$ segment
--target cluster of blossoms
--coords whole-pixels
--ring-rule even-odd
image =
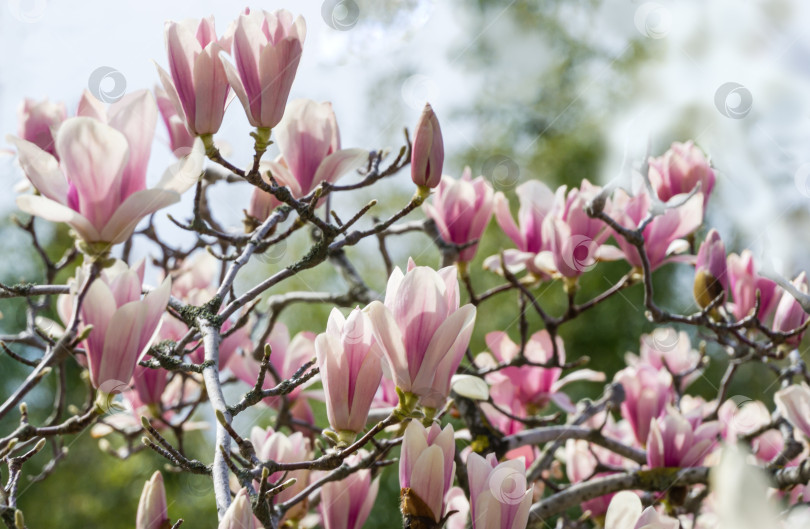
[[[419,118],[412,141],[386,169],[383,153],[343,147],[332,104],[288,99],[307,35],[304,20],[287,12],[246,11],[219,37],[212,19],[165,24],[168,70],[158,67],[161,89],[133,92],[107,107],[85,92],[72,118],[60,103],[25,101],[17,137],[9,138],[33,192],[17,197],[20,210],[70,227],[77,244],[59,264],[46,261],[49,284],[57,272],[75,263],[75,275],[65,284],[0,286],[4,297],[28,297],[32,315],[23,331],[4,340],[43,351],[34,361],[9,352],[34,371],[0,407],[2,419],[55,368],[72,358],[85,369],[96,396],[72,419],[32,427],[22,405],[20,426],[0,440],[0,451],[16,483],[22,464],[49,440],[61,451],[60,436],[90,428],[103,450],[122,459],[137,453],[132,441],[147,432],[145,443],[179,469],[213,480],[220,528],[297,527],[360,529],[376,501],[388,454],[399,447],[400,510],[406,527],[538,528],[556,515],[559,528],[601,525],[607,529],[657,529],[729,527],[728,497],[737,477],[720,462],[723,445],[746,444],[750,453],[739,465],[770,469],[772,494],[791,506],[803,501],[810,474],[807,456],[810,425],[810,377],[798,351],[808,320],[808,284],[802,272],[791,283],[761,276],[749,250],[730,255],[714,228],[696,245],[716,176],[704,153],[692,143],[676,143],[661,157],[648,159],[644,185],[629,189],[600,187],[588,181],[553,191],[538,179],[518,185],[517,221],[506,196],[466,167],[459,179],[443,174],[444,150],[439,119],[428,104]],[[630,354],[598,400],[574,402],[565,387],[572,382],[606,383],[607,374],[584,368],[585,356],[569,360],[558,328],[634,284],[643,289],[649,318],[660,325],[640,339],[639,355]],[[373,203],[346,222],[317,213],[342,192],[371,185],[409,165],[416,192],[398,213],[365,229],[353,228]],[[384,238],[408,231],[395,222],[421,207],[448,267],[392,266]],[[312,251],[239,293],[233,281],[247,262],[311,225]],[[694,268],[693,292],[698,311],[688,317],[670,313],[654,304],[652,273],[670,262]],[[245,169],[227,161],[214,143],[233,89],[251,125],[255,156]],[[243,205],[246,235],[224,229],[213,219],[206,189],[235,178],[253,186]],[[669,325],[700,327],[728,353],[727,370],[714,401],[686,393],[709,364],[705,343],[694,349],[689,334]],[[190,252],[159,239],[154,222],[137,232],[143,219],[174,203],[195,187],[193,219],[187,224],[174,220],[196,240]],[[282,281],[328,260],[352,283],[348,293],[290,292],[261,297]],[[780,383],[772,413],[764,402],[727,396],[729,385],[742,362],[762,363]],[[475,293],[470,266],[492,217],[515,247],[485,258],[483,266],[506,281],[488,292]],[[389,270],[384,294],[371,291],[343,250],[376,235]],[[211,465],[186,458],[181,447],[183,433],[201,427],[190,419],[207,404],[216,418],[216,447]],[[135,520],[138,529],[171,527],[162,473],[156,471],[144,487]],[[588,301],[577,303],[579,278],[605,260],[626,262],[630,269],[620,281]],[[489,327],[478,308],[507,290],[519,295],[521,333]],[[278,315],[291,303],[335,304],[324,326],[292,335]],[[178,161],[149,189],[145,182],[159,112]],[[564,288],[569,304],[559,317],[544,311],[534,291],[556,281]],[[254,406],[267,406],[275,420],[273,428],[255,426],[243,437],[232,418]],[[3,489],[0,517],[24,528],[12,488]],[[130,265],[134,237],[151,240],[159,253]],[[229,405],[222,390],[226,382],[241,384],[242,397]],[[61,324],[38,315],[54,297]],[[470,350],[474,329],[482,333],[488,351]],[[525,312],[535,310],[545,328],[530,331]],[[262,159],[272,138],[280,151],[275,160]],[[361,182],[338,187],[339,178],[360,172]],[[144,285],[147,272],[161,279],[156,289]],[[725,468],[710,486],[708,467]],[[319,402],[325,403],[325,423],[318,424]],[[116,435],[128,442],[113,449]]]

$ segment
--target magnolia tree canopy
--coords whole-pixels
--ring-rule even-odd
[[[578,187],[551,189],[539,179],[522,182],[509,197],[466,168],[458,178],[443,173],[445,153],[439,119],[428,104],[398,152],[343,147],[331,103],[288,99],[306,40],[306,22],[290,12],[244,11],[224,34],[217,31],[212,18],[165,25],[167,59],[155,72],[163,88],[129,93],[108,106],[87,91],[73,113],[59,103],[24,101],[17,135],[8,138],[29,184],[16,200],[45,272],[37,284],[0,284],[0,298],[25,298],[25,329],[2,337],[3,353],[29,371],[24,380],[4,380],[10,391],[0,406],[0,452],[6,481],[0,489],[0,518],[9,529],[27,527],[18,499],[33,456],[48,446],[53,456],[35,482],[57,472],[68,453],[65,438],[86,431],[104,439],[97,457],[138,458],[145,447],[165,458],[164,472],[184,472],[211,483],[220,528],[297,527],[360,529],[377,503],[401,512],[404,528],[522,529],[529,527],[632,529],[808,527],[810,516],[801,506],[810,476],[810,375],[799,351],[810,307],[804,271],[791,280],[759,271],[750,251],[728,254],[719,232],[703,224],[716,182],[705,153],[690,140],[641,162],[639,186],[599,186],[584,178]],[[616,313],[616,320],[645,317],[656,325],[616,374],[592,370],[583,351],[567,351],[559,330],[629,289],[643,290],[644,312]],[[171,507],[159,468],[143,487],[134,522],[137,529],[179,527],[185,513]],[[662,308],[652,279],[669,263],[694,275],[695,312],[679,313]],[[217,135],[226,110],[236,113],[241,105],[254,131],[251,138],[252,160],[229,160]],[[351,193],[364,188],[384,199],[409,171],[414,196],[388,217],[376,217],[374,200],[341,219],[333,207],[356,204]],[[387,249],[401,234],[421,231],[442,256],[436,268],[394,261]],[[769,391],[776,406],[729,396],[729,388],[743,363],[777,377]],[[244,233],[229,229],[216,220],[217,190],[239,182],[252,186],[237,207],[244,211]],[[234,285],[251,261],[265,259],[295,234],[310,241],[304,253],[281,252],[278,270],[243,288]],[[291,336],[281,314],[295,304],[333,306],[325,327]],[[178,160],[149,188],[147,169],[159,114]],[[67,224],[76,246],[54,261],[40,243],[33,222]],[[714,342],[726,355],[712,401],[690,394],[691,384],[708,368],[708,342]],[[388,280],[384,292],[375,292],[345,251],[369,239],[380,251],[366,256]],[[344,282],[333,292],[294,289],[296,275],[313,268],[338,270]],[[581,287],[581,278],[609,261],[622,261],[626,275],[598,292]],[[470,265],[493,216],[502,234],[503,252],[485,258],[483,269]],[[169,219],[188,234],[183,242],[164,236],[166,208],[185,194],[194,197],[184,219]],[[206,458],[193,459],[183,445],[184,434],[207,421],[212,432]],[[514,328],[497,328],[486,314],[494,299],[510,298]],[[600,388],[598,399],[573,400],[565,387],[576,380]],[[42,421],[29,418],[26,399],[53,400],[52,415]],[[538,294],[549,286],[566,292],[564,308],[543,307]],[[400,498],[380,495],[380,475],[398,473]],[[240,427],[233,419],[250,408],[270,410],[251,428]],[[67,401],[66,386],[78,383],[88,387],[86,401]],[[149,240],[151,252],[141,260],[130,256],[136,239]],[[473,330],[486,334],[486,352],[470,350]],[[67,380],[68,364],[81,365],[80,380]],[[496,287],[481,289],[481,275],[499,278]],[[61,270],[76,269],[68,282],[56,281]],[[280,148],[275,160],[264,155],[271,142]],[[325,402],[326,415],[315,414],[311,403]],[[691,343],[689,328],[697,329],[701,343]],[[54,309],[61,322],[44,317]]]

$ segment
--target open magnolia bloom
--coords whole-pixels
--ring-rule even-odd
[[[621,491],[614,496],[607,511],[604,527],[606,529],[678,529],[680,525],[678,520],[658,513],[652,506],[642,510],[642,504],[637,494],[629,491]]]
[[[146,169],[155,123],[150,116],[158,111],[150,93],[132,93],[110,107],[105,116],[97,112],[97,117],[78,117],[67,119],[59,128],[55,141],[57,158],[32,143],[13,137],[8,138],[17,147],[20,165],[40,195],[25,195],[17,198],[18,207],[28,213],[55,222],[64,222],[71,226],[79,238],[90,244],[103,244],[96,253],[104,253],[109,246],[129,239],[140,219],[180,200],[180,194],[195,184],[201,172],[203,160],[202,144],[198,142],[189,155],[168,169],[155,188],[146,189]],[[144,120],[153,122],[151,131],[141,129]]]

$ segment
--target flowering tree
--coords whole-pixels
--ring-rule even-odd
[[[108,107],[86,92],[72,118],[59,103],[25,101],[17,137],[9,138],[32,190],[17,197],[18,208],[36,218],[69,225],[76,246],[55,262],[41,246],[31,219],[20,225],[32,236],[46,273],[39,284],[0,285],[0,297],[26,300],[25,330],[2,338],[3,352],[31,371],[1,403],[0,455],[8,478],[0,490],[0,517],[8,528],[26,528],[24,513],[17,506],[22,471],[50,443],[54,456],[40,476],[46,478],[68,454],[64,437],[89,430],[125,441],[113,454],[128,459],[146,446],[164,457],[171,469],[212,481],[220,528],[293,527],[360,528],[378,499],[379,475],[398,464],[401,514],[406,528],[604,527],[608,529],[702,527],[807,527],[808,512],[797,508],[810,477],[810,377],[798,349],[807,326],[810,298],[804,272],[791,281],[760,273],[749,251],[728,255],[719,233],[712,228],[697,244],[716,177],[702,150],[688,141],[642,163],[640,186],[597,186],[584,179],[578,188],[552,190],[536,179],[519,185],[517,221],[507,197],[468,169],[457,179],[443,174],[444,149],[439,121],[429,104],[398,154],[343,147],[331,104],[288,99],[306,39],[305,20],[284,11],[245,11],[222,37],[211,19],[165,25],[169,70],[158,67],[162,90],[132,92]],[[614,377],[587,368],[587,356],[567,353],[559,329],[630,288],[643,290],[646,318],[658,325]],[[374,201],[342,220],[331,207],[353,191],[392,180],[409,165],[415,195],[387,219],[369,219]],[[662,309],[654,294],[653,273],[666,264],[694,269],[695,313],[681,314]],[[252,125],[253,159],[245,165],[226,159],[215,137],[234,93]],[[310,250],[287,260],[279,271],[241,291],[233,283],[249,262],[272,251],[302,229],[309,231]],[[183,513],[169,512],[162,474],[157,470],[143,488],[135,522],[138,529],[180,527]],[[729,399],[728,388],[743,363],[775,373],[778,383],[773,411],[761,402]],[[235,182],[248,182],[243,235],[221,227],[209,206],[210,190]],[[426,233],[442,254],[441,268],[391,262],[388,240],[414,230]],[[515,247],[486,258],[484,274],[498,274],[500,284],[485,291],[476,288],[471,261],[492,216]],[[344,251],[367,239],[377,240],[388,283],[384,292],[373,292]],[[325,327],[291,337],[280,316],[290,305],[314,303],[334,306]],[[300,272],[318,267],[336,267],[348,286],[342,292],[278,291]],[[147,187],[147,165],[160,112],[178,159],[152,188]],[[691,385],[707,368],[706,342],[718,343],[728,356],[713,401],[688,394]],[[161,236],[161,210],[193,192],[193,206],[186,221],[170,220],[189,234],[190,250]],[[602,292],[582,292],[580,278],[607,260],[627,262],[623,278]],[[216,433],[205,461],[188,457],[182,435],[207,417]],[[518,335],[491,326],[485,314],[490,299],[512,293]],[[75,362],[85,370],[89,397],[82,403],[66,401],[66,364]],[[273,427],[241,429],[233,418],[256,406],[273,410]],[[566,292],[567,305],[556,315],[538,301],[538,288],[556,283]],[[573,402],[564,387],[575,380],[603,385],[600,399]],[[26,398],[53,397],[53,414],[40,424],[28,417]],[[157,250],[148,261],[131,259],[133,238],[148,238]],[[469,350],[475,328],[486,332],[487,352]],[[695,350],[687,333],[674,328],[698,328],[704,340]],[[57,273],[74,266],[77,272],[65,285],[56,282]],[[317,418],[309,402],[325,401],[326,417]],[[272,141],[280,148],[275,161],[263,157]],[[238,399],[225,398],[226,384],[239,386]],[[47,321],[43,314],[54,307],[62,322]],[[403,220],[421,206],[425,220]],[[790,515],[779,517],[779,504],[791,506]],[[531,313],[542,323],[536,330],[528,320]],[[161,279],[147,286],[147,273]]]

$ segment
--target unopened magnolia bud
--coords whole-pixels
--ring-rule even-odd
[[[728,289],[728,282],[725,247],[717,231],[712,229],[705,240],[701,245],[697,257],[695,278],[693,288],[694,297],[700,307],[705,309],[715,299]]]
[[[438,119],[430,105],[426,104],[420,117],[415,130],[412,149],[411,164],[412,180],[418,186],[432,188],[438,186],[441,180],[444,157],[444,148],[441,130]]]

